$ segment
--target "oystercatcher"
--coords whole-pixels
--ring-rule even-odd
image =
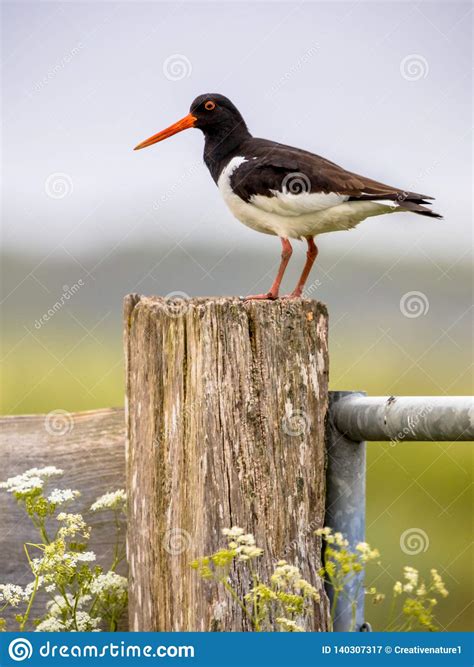
[[[199,128],[205,135],[204,160],[226,203],[236,218],[254,230],[280,237],[282,248],[280,268],[269,292],[245,297],[249,299],[278,299],[280,284],[292,253],[291,239],[306,239],[308,247],[306,262],[296,287],[288,297],[297,298],[301,296],[307,279],[318,252],[314,237],[323,233],[353,228],[366,218],[383,214],[406,211],[435,218],[443,217],[426,207],[433,198],[387,185],[345,170],[333,162],[304,150],[252,136],[240,112],[228,98],[219,94],[205,94],[197,97],[192,103],[189,114],[169,127],[139,144],[135,150],[150,146],[188,128]]]

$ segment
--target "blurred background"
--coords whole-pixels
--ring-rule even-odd
[[[355,230],[320,237],[320,254],[304,295],[327,303],[330,315],[331,389],[361,389],[370,394],[472,394],[472,312],[471,7],[469,3],[358,2],[201,3],[127,2],[2,3],[2,79],[2,412],[7,415],[123,405],[123,358],[121,344],[121,304],[124,294],[239,295],[268,289],[279,261],[279,239],[258,234],[233,220],[202,162],[203,139],[199,131],[190,131],[136,154],[132,146],[185,115],[194,97],[203,92],[222,92],[236,103],[254,134],[311,150],[365,176],[437,197],[433,208],[445,216],[443,222],[408,214],[368,220]],[[388,593],[406,563],[426,572],[436,566],[452,594],[439,606],[438,617],[445,630],[472,630],[472,445],[465,443],[399,443],[369,443],[367,532],[370,543],[382,550],[384,570],[373,571],[373,582]],[[297,243],[284,286],[293,288],[305,257],[303,244]],[[384,606],[367,610],[375,629],[383,629],[387,611]],[[407,531],[415,531],[418,541],[407,543]]]

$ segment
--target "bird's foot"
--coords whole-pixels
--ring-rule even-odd
[[[249,295],[243,298],[244,301],[257,300],[274,300],[278,299],[278,295],[275,294],[271,292],[270,292],[262,294],[250,295]]]

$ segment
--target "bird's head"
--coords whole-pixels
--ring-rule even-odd
[[[186,129],[193,128],[201,129],[205,135],[223,139],[231,135],[248,134],[246,124],[237,108],[229,99],[222,95],[210,93],[198,96],[191,104],[190,111],[186,116],[165,129],[137,145],[134,150],[138,150],[150,146]]]

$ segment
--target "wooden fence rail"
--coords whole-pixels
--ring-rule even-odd
[[[56,411],[46,414],[0,417],[0,482],[34,467],[56,466],[64,471],[64,476],[58,480],[58,488],[80,489],[82,495],[78,505],[87,509],[99,495],[112,490],[125,487],[125,425],[123,409],[105,409],[86,412],[70,413]],[[23,543],[31,541],[36,536],[31,524],[9,494],[0,492],[0,583],[14,583],[24,586],[33,579],[22,547]],[[91,548],[95,551],[99,563],[110,564],[115,540],[115,528],[103,513],[88,513],[87,519],[92,528]],[[39,594],[33,611],[44,607],[44,594]]]

